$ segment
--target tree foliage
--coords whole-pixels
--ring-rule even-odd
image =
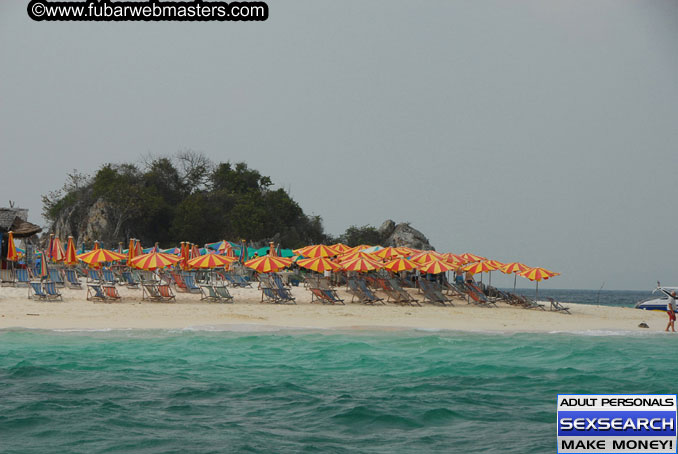
[[[92,177],[75,172],[69,175],[64,187],[43,197],[43,216],[51,222],[68,218],[76,235],[77,226],[82,226],[95,202],[104,205],[110,227],[107,238],[101,238],[108,244],[115,244],[130,237],[140,238],[146,245],[157,241],[163,246],[174,245],[181,241],[189,241],[201,244],[222,239],[263,241],[273,239],[287,247],[295,247],[327,240],[320,217],[308,217],[284,189],[272,189],[273,183],[270,178],[249,167],[244,163],[224,163],[214,164],[202,154],[186,151],[173,157],[148,158],[140,164],[104,164]]]

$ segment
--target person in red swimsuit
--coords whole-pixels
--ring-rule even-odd
[[[676,320],[676,316],[675,312],[676,308],[676,292],[672,291],[669,297],[667,308],[667,312],[669,317],[669,321],[665,330],[665,331],[669,332],[669,326],[674,333],[675,331],[675,327],[674,325]]]

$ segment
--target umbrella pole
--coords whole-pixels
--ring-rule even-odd
[[[539,281],[536,281],[536,299],[538,302],[538,287]]]
[[[517,275],[518,274],[514,273],[514,294],[516,291],[516,285]]]

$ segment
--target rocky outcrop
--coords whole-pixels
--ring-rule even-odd
[[[392,220],[386,220],[378,229],[381,236],[384,239],[382,245],[396,247],[409,247],[424,250],[435,250],[423,233],[412,227],[407,222],[397,224]]]
[[[74,237],[75,242],[79,245],[84,242],[90,246],[96,240],[102,241],[107,244],[117,244],[117,240],[113,238],[113,228],[108,211],[107,203],[100,198],[89,207],[85,208],[77,204],[65,209],[56,220],[52,228],[49,233],[53,233],[60,238],[65,241],[69,235]]]

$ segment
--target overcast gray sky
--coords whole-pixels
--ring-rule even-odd
[[[40,221],[40,195],[62,186],[68,170],[95,171],[102,163],[134,161],[145,153],[170,154],[183,149],[202,151],[216,161],[245,161],[291,192],[307,213],[322,215],[327,230],[336,235],[352,224],[380,224],[383,220],[408,221],[427,235],[438,250],[475,253],[502,260],[544,266],[563,274],[543,284],[553,288],[590,288],[651,289],[656,279],[678,286],[678,266],[676,261],[678,132],[678,1],[595,1],[271,1],[268,21],[245,23],[108,23],[32,22],[26,12],[27,1],[13,0],[0,3],[0,143],[3,165],[1,206],[11,199],[30,209],[34,221]]]

